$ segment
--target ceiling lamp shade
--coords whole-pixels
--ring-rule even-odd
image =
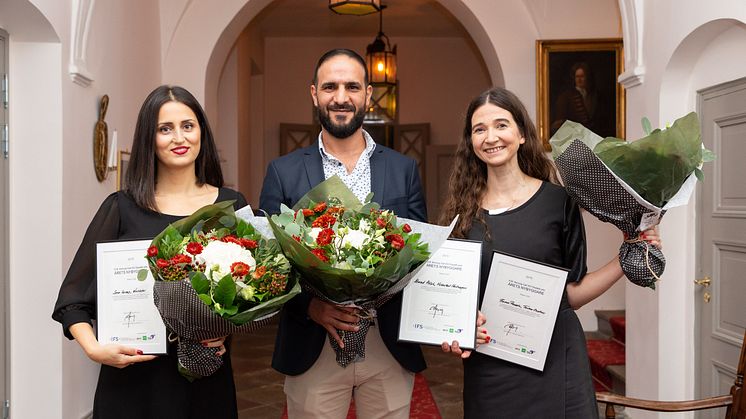
[[[329,8],[336,13],[340,14],[355,15],[361,16],[381,11],[380,0],[329,0]]]

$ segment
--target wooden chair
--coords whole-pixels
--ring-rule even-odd
[[[746,419],[746,393],[743,388],[744,382],[744,374],[746,367],[746,333],[741,350],[735,382],[728,395],[707,398],[698,400],[684,401],[656,401],[635,399],[604,392],[596,393],[597,402],[606,403],[605,418],[610,419],[616,418],[614,406],[623,406],[645,410],[663,412],[675,412],[701,410],[714,408],[727,407],[725,419]]]

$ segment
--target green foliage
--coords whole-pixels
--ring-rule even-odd
[[[704,160],[712,158],[712,153],[702,147],[698,116],[693,112],[675,121],[670,128],[663,130],[651,130],[650,123],[647,118],[643,118],[643,128],[648,136],[633,142],[611,137],[604,139],[595,146],[594,152],[617,176],[623,180],[648,202],[658,207],[663,207],[676,193],[687,178],[693,173],[699,178],[703,175],[698,168]]]

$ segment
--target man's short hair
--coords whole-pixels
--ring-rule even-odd
[[[318,82],[318,71],[322,64],[328,60],[334,57],[339,55],[343,55],[353,59],[359,63],[363,67],[364,71],[364,85],[367,86],[369,78],[368,77],[368,70],[365,61],[359,54],[352,50],[344,48],[336,48],[328,51],[322,55],[318,61],[313,74],[312,84],[316,86]]]

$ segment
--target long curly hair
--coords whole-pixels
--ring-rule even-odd
[[[472,118],[476,110],[488,103],[509,111],[525,141],[518,149],[517,156],[520,171],[529,176],[554,183],[558,183],[556,171],[553,164],[544,152],[542,143],[539,139],[535,125],[531,120],[525,107],[518,97],[509,90],[499,87],[494,87],[484,92],[470,102],[466,112],[463,135],[458,145],[452,170],[449,181],[449,192],[438,222],[446,225],[459,213],[460,218],[452,233],[453,237],[462,238],[466,237],[474,221],[482,223],[487,231],[485,220],[480,210],[482,198],[486,191],[487,166],[475,153],[471,142]]]

